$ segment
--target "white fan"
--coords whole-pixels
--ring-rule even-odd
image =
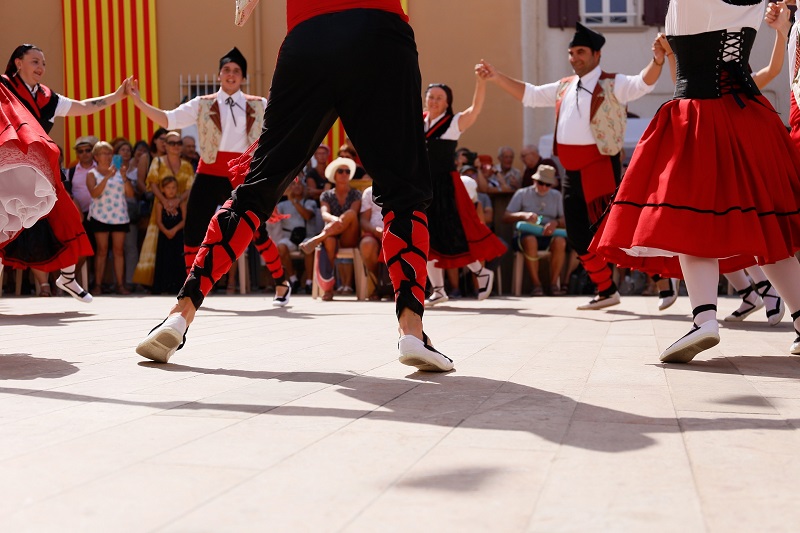
[[[251,15],[257,5],[259,0],[236,0],[235,24],[238,26],[243,26]]]

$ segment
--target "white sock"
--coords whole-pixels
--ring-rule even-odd
[[[475,261],[467,265],[467,268],[474,274],[479,274],[483,268],[483,267],[479,261]]]
[[[786,306],[792,314],[800,310],[800,263],[794,257],[790,257],[776,263],[762,266],[761,268],[778,293],[784,300]],[[794,321],[794,326],[796,330],[800,331],[800,317]]]
[[[717,294],[719,279],[719,264],[717,259],[702,258],[680,254],[679,258],[690,302],[693,309],[702,305],[711,304],[717,306]],[[711,310],[699,313],[694,319],[694,323],[699,326],[711,320],[716,320],[716,311]]]
[[[443,269],[434,266],[434,261],[427,261],[427,270],[428,276],[435,291],[442,295],[446,294],[444,287],[444,273]]]
[[[296,275],[291,275],[289,278],[289,279],[291,283],[295,283],[299,280],[298,279]]]

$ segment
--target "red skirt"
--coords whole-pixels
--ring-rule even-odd
[[[0,145],[11,143],[24,154],[28,154],[34,145],[38,146],[37,153],[44,154],[44,160],[31,160],[30,164],[35,166],[37,172],[43,174],[55,189],[56,201],[52,209],[34,225],[20,231],[0,245],[0,260],[4,265],[17,268],[32,267],[46,271],[53,271],[75,264],[80,256],[93,255],[92,249],[83,227],[80,213],[66,191],[61,180],[58,147],[47,135],[32,115],[4,86],[0,85]]]
[[[454,171],[442,179],[452,179],[454,210],[440,208],[435,215],[429,210],[429,229],[432,234],[449,226],[441,223],[443,218],[448,217],[452,218],[451,223],[461,224],[466,242],[452,248],[461,251],[455,252],[446,251],[447,247],[437,250],[433,242],[457,238],[455,234],[432,236],[428,260],[436,261],[435,266],[439,268],[460,268],[478,260],[490,260],[500,256],[506,252],[507,248],[499,238],[484,224],[478,218],[475,207],[458,173]],[[434,199],[435,205],[441,205]]]
[[[720,259],[720,272],[729,272],[757,264],[770,264],[792,256],[800,249],[800,155],[776,112],[764,97],[759,96],[757,102],[743,97],[746,106],[741,108],[731,94],[718,99],[681,99],[669,101],[659,110],[640,141],[612,204],[600,226],[590,248],[610,262],[666,277],[682,277],[677,254]]]

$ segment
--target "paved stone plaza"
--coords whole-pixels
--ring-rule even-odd
[[[165,366],[144,362],[132,349],[174,301],[166,297],[101,297],[86,306],[67,298],[0,298],[0,530],[7,532],[456,531],[533,532],[576,531],[797,531],[800,526],[800,358],[787,355],[793,335],[788,316],[778,328],[768,328],[761,313],[742,324],[722,327],[722,343],[683,367],[659,365],[658,352],[688,329],[690,304],[684,296],[667,312],[658,314],[656,298],[627,297],[620,306],[595,313],[574,310],[583,298],[496,298],[454,302],[426,313],[426,329],[438,347],[456,360],[456,371],[445,375],[416,373],[396,361],[393,304],[344,300],[327,303],[296,296],[288,309],[274,310],[265,295],[213,296],[190,329],[188,345]],[[737,298],[720,300],[721,317],[737,307]]]

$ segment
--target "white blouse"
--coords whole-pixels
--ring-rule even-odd
[[[745,27],[759,29],[766,9],[766,0],[762,0],[754,5],[746,6],[739,6],[726,3],[721,0],[671,0],[668,9],[665,26],[667,35],[692,35],[701,33],[726,29],[733,31],[738,31]]]

